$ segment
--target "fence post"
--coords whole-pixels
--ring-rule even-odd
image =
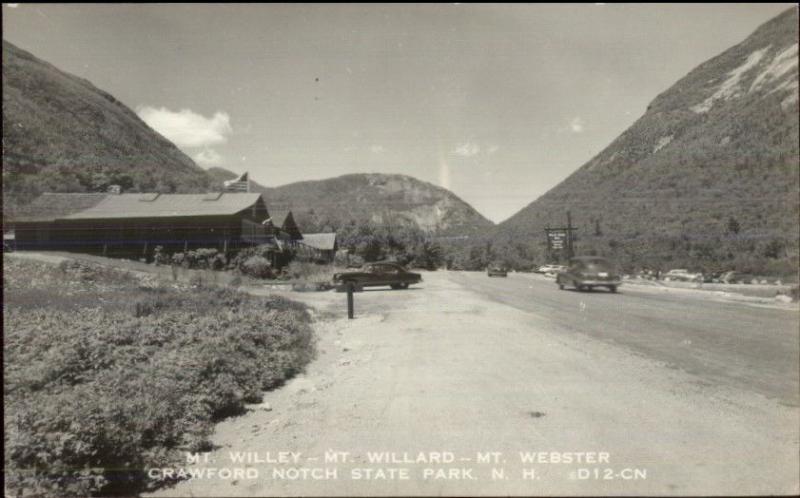
[[[353,297],[354,287],[354,283],[349,282],[346,284],[347,296],[348,316],[349,320],[354,318],[354,301]]]

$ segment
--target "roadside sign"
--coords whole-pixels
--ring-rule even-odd
[[[559,258],[564,257],[569,258],[573,257],[573,251],[574,231],[578,229],[572,226],[570,213],[567,211],[567,220],[568,222],[566,227],[545,227],[547,242],[547,252],[548,262],[553,257]]]
[[[559,250],[564,249],[566,245],[567,233],[566,231],[558,230],[552,230],[547,232],[549,245],[551,250]]]

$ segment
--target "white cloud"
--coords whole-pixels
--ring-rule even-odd
[[[492,154],[499,150],[499,146],[495,145],[492,145],[488,147],[487,152],[488,154]]]
[[[163,107],[159,108],[145,106],[137,108],[137,113],[143,121],[166,138],[180,147],[202,147],[226,143],[233,131],[230,122],[230,118],[227,113],[219,111],[209,118],[203,116],[188,109],[183,109],[179,111],[172,111]]]
[[[387,150],[381,145],[379,145],[375,144],[377,145],[372,145],[370,146],[370,150],[372,153],[379,154],[383,153]]]
[[[453,154],[459,155],[463,157],[470,157],[475,155],[479,153],[481,149],[478,144],[466,142],[467,143],[460,144],[457,148],[452,151]]]
[[[221,166],[223,163],[223,157],[213,149],[209,149],[207,148],[193,156],[194,161],[199,165],[204,167]]]
[[[579,133],[583,132],[585,123],[582,118],[578,116],[572,119],[569,126],[570,130],[574,133]]]

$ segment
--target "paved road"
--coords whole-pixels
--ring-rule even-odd
[[[318,357],[305,372],[280,389],[264,394],[270,410],[254,407],[245,415],[224,421],[217,428],[209,465],[218,468],[247,468],[258,473],[251,478],[195,478],[155,494],[159,496],[378,496],[617,495],[646,494],[695,495],[798,494],[800,412],[790,393],[797,377],[797,312],[695,300],[686,295],[666,296],[624,288],[620,294],[559,292],[551,281],[517,273],[506,279],[489,279],[483,274],[429,273],[422,284],[406,291],[374,290],[356,294],[356,320],[346,320],[345,295],[334,293],[289,293],[317,308]],[[454,456],[454,463],[417,462],[420,451],[430,460],[432,451]],[[296,453],[297,462],[270,463],[280,451]],[[330,450],[349,453],[338,464],[324,461]],[[394,462],[370,462],[370,452],[392,456]],[[479,455],[497,451],[497,462],[480,462]],[[577,453],[593,453],[596,461],[579,463]],[[230,452],[257,460],[242,465]],[[535,464],[522,458],[537,453]],[[493,476],[492,469],[506,471],[502,477]],[[426,469],[447,471],[426,476]],[[572,462],[564,462],[564,453],[572,453]]]
[[[554,281],[543,276],[527,274],[511,274],[506,278],[488,278],[484,273],[452,273],[455,281],[490,299],[542,316],[552,321],[553,330],[582,334],[623,346],[654,360],[661,361],[695,375],[704,382],[726,385],[759,393],[790,406],[800,406],[800,314],[795,310],[778,309],[705,299],[697,291],[688,293],[675,289],[670,293],[634,285],[622,286],[616,295],[603,289],[590,292],[560,291]]]

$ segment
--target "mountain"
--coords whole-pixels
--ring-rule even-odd
[[[211,167],[206,170],[207,175],[210,177],[212,188],[217,189],[221,189],[224,181],[230,180],[238,177],[239,175],[221,167]]]
[[[268,207],[274,210],[292,210],[296,221],[304,232],[325,231],[334,231],[347,225],[368,223],[374,226],[396,226],[417,228],[427,233],[442,236],[466,236],[480,234],[494,225],[468,204],[448,190],[408,176],[396,174],[350,174],[329,179],[297,182],[277,187],[265,187],[251,181],[251,190],[263,193]],[[208,171],[214,177],[216,186],[239,175],[220,168],[213,168]]]
[[[6,215],[17,206],[28,202],[44,191],[69,192],[86,192],[103,190],[110,184],[121,184],[126,190],[187,192],[206,190],[210,183],[209,176],[173,144],[146,125],[136,114],[109,94],[97,88],[88,81],[64,72],[4,40],[2,63],[3,125],[2,134],[3,148],[2,163],[3,173],[4,211]]]
[[[578,226],[576,250],[612,256],[628,267],[651,265],[732,268],[754,272],[797,273],[798,261],[800,169],[798,165],[798,12],[793,8],[765,23],[744,41],[697,67],[652,101],[643,116],[602,151],[558,185],[501,224],[486,239],[493,249],[512,261],[544,262],[546,247],[544,227],[565,225],[567,210],[571,211],[573,223]]]
[[[113,97],[85,80],[64,72],[4,40],[2,65],[3,87],[3,198],[4,216],[10,215],[43,192],[102,192],[111,184],[120,184],[125,191],[191,192],[219,188],[223,181],[238,176],[222,168],[200,169],[188,156],[142,121],[136,114]],[[356,174],[326,180],[301,182],[271,189],[253,183],[253,190],[263,192],[273,209],[292,209],[301,227],[307,232],[337,229],[350,222],[409,227],[443,235],[470,235],[486,229],[493,224],[448,190],[401,175]]]

